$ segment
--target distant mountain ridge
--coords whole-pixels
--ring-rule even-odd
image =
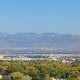
[[[47,47],[51,48],[49,47],[58,48],[68,48],[72,49],[76,48],[80,48],[80,36],[78,35],[68,35],[64,34],[50,33],[39,33],[41,34],[35,33],[20,33],[12,34],[0,33],[0,48],[6,48],[11,47],[9,48],[14,47]]]

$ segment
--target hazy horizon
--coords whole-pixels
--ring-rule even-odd
[[[5,34],[12,34],[25,33],[34,33],[38,34],[49,33],[59,34],[64,35],[77,35],[75,36],[79,35],[80,37],[80,34],[78,33],[73,33],[65,32],[67,33],[59,32],[45,32],[47,31],[43,32],[39,32],[33,31],[34,32],[28,31],[24,31],[26,32],[21,31],[17,32],[19,31],[15,32],[10,32],[4,31],[0,31],[0,33]]]

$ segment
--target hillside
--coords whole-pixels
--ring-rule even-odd
[[[8,48],[15,47],[47,47],[51,48],[49,47],[56,48],[68,48],[72,49],[76,48],[80,48],[80,36],[74,35],[66,35],[62,34],[50,33],[39,33],[41,34],[33,33],[22,33],[12,34],[0,33],[0,48],[6,48],[10,47]]]

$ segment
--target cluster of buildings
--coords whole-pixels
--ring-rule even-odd
[[[23,54],[10,55],[6,54],[8,55],[4,54],[0,54],[0,60],[23,60],[27,61],[32,60],[50,60],[61,61],[63,63],[71,63],[71,62],[76,60],[76,58],[80,59],[80,56],[79,55],[77,56],[70,54],[27,54],[29,55]]]

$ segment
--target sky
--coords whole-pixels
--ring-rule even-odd
[[[53,33],[51,32],[55,33],[70,34],[79,34],[80,36],[80,0],[0,0],[0,32],[13,33],[30,32],[43,33],[48,32]]]

